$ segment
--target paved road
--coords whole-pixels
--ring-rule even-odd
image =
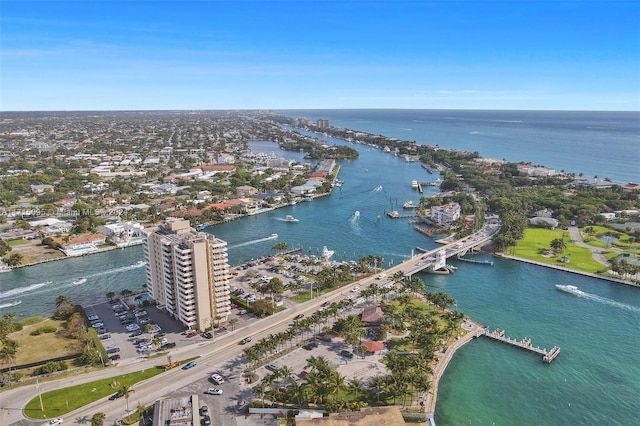
[[[252,322],[212,341],[205,341],[196,345],[171,350],[172,359],[176,360],[200,355],[197,366],[189,370],[176,369],[159,375],[135,386],[135,392],[129,400],[129,409],[135,409],[138,404],[147,405],[168,394],[200,379],[217,365],[223,364],[226,360],[232,366],[239,362],[238,357],[245,347],[237,344],[242,338],[250,336],[255,340],[285,330],[297,314],[312,314],[325,302],[337,302],[350,292],[354,285],[349,285],[328,294],[294,306],[270,317]],[[109,368],[75,377],[56,380],[41,384],[38,390],[34,384],[2,392],[2,404],[5,408],[0,415],[0,424],[23,426],[42,423],[28,420],[23,417],[21,408],[30,400],[38,396],[38,391],[42,392],[124,374],[156,366],[165,360],[155,359],[136,359],[123,360],[115,369]],[[65,424],[89,424],[93,414],[97,412],[107,412],[106,425],[127,415],[127,401],[123,398],[113,401],[104,398],[65,415]],[[408,260],[385,271],[387,278],[392,277],[395,272],[400,271],[407,274],[415,269],[422,255]],[[360,280],[356,283],[360,288],[364,288],[372,283],[381,281],[374,275]],[[467,237],[465,247],[477,244],[471,237]],[[445,247],[453,247],[459,242],[455,241]]]
[[[607,260],[602,253],[600,249],[587,244],[583,241],[578,227],[572,226],[569,229],[570,237],[573,243],[581,247],[589,249],[592,253],[593,258],[598,262],[606,266],[610,266],[610,264]]]

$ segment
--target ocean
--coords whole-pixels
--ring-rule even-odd
[[[320,118],[328,119],[333,127],[352,129],[449,149],[457,149],[478,152],[482,157],[501,159],[513,162],[522,161],[580,174],[587,178],[609,178],[617,183],[640,182],[640,112],[533,111],[449,110],[297,110],[280,112],[291,117],[306,117],[314,121]]]
[[[636,288],[508,260],[494,259],[493,267],[450,261],[459,268],[449,276],[422,275],[430,291],[445,291],[455,299],[457,309],[489,327],[505,329],[506,335],[519,339],[530,337],[534,345],[546,348],[561,346],[561,354],[548,366],[536,355],[486,339],[474,340],[457,352],[440,383],[436,417],[437,425],[574,425],[591,424],[636,425],[640,396],[640,367],[636,353],[640,345],[640,292]],[[272,253],[274,243],[283,242],[307,254],[319,254],[324,246],[334,251],[336,260],[356,260],[368,254],[383,255],[385,267],[396,264],[412,255],[418,247],[429,249],[438,246],[433,240],[415,231],[406,219],[390,219],[385,213],[401,209],[406,200],[418,201],[420,195],[410,187],[411,180],[436,180],[416,163],[405,163],[402,159],[370,147],[353,145],[361,154],[357,160],[341,162],[339,178],[345,182],[329,196],[206,229],[228,242],[231,265]],[[105,292],[141,289],[145,270],[135,264],[143,258],[141,246],[44,264],[0,274],[0,315],[9,311],[30,315],[53,313],[55,297],[64,293],[77,303],[90,304],[105,300]],[[453,144],[453,138],[414,140],[444,147],[478,150],[484,156],[523,160],[585,174],[594,155],[583,148],[568,157],[546,155],[541,162],[527,156],[537,150],[526,143],[522,152],[504,148],[503,155],[492,154],[468,141],[470,129],[509,128],[514,119],[537,124],[529,132],[519,128],[517,139],[534,140],[537,133],[550,134],[537,148],[562,152],[551,140],[566,141],[573,129],[587,128],[593,121],[586,112],[582,124],[569,120],[563,129],[561,114],[546,131],[543,127],[541,113],[527,118],[527,112],[486,112],[501,124],[488,124],[486,117],[473,126],[470,118],[481,112],[469,112],[464,127],[458,119],[423,126],[413,125],[414,131],[438,126],[440,134],[456,135],[470,146],[445,146],[445,140]],[[403,122],[401,111],[390,112],[388,118],[380,111],[320,111],[317,116],[308,111],[290,113],[290,117],[328,118],[332,125],[398,137],[400,129],[421,121],[437,122],[435,112],[408,112]],[[613,143],[608,148],[609,158],[618,158],[615,169],[608,162],[588,173],[623,182],[637,179],[637,163],[629,149],[640,145],[620,142],[619,151]],[[252,142],[253,149],[303,161],[301,154],[281,152],[274,142]],[[597,137],[608,140],[630,140],[632,131],[627,128]],[[555,284],[573,284],[585,292],[584,298],[556,290]],[[626,123],[628,114],[604,113],[601,121]],[[285,215],[294,215],[300,222],[284,222]],[[75,286],[72,282],[83,276],[88,282]],[[583,146],[598,145],[593,140],[583,140]],[[331,144],[347,142],[326,138]],[[22,304],[3,307],[19,300]],[[425,197],[436,191],[428,188]],[[554,162],[571,161],[564,166]]]

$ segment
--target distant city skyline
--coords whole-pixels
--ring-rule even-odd
[[[640,2],[634,0],[518,1],[327,0],[200,1],[112,1],[2,0],[0,19],[0,111],[240,109],[348,109],[355,108],[440,109],[601,110],[640,110]]]

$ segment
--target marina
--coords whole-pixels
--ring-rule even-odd
[[[506,337],[503,329],[497,329],[492,332],[487,328],[483,328],[476,333],[475,337],[479,337],[483,336],[498,341],[523,349],[537,354],[542,355],[542,360],[547,363],[551,363],[560,353],[560,347],[554,346],[551,350],[541,349],[541,348],[532,346],[531,339],[526,337],[519,341],[510,337]]]

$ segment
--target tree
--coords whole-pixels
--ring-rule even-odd
[[[111,291],[110,291],[106,293],[106,297],[107,297],[109,301],[112,301],[114,296],[115,296],[115,292]]]
[[[127,414],[128,418],[130,418],[129,407],[129,401],[130,395],[135,391],[133,390],[132,390],[130,386],[124,385],[123,385],[120,391],[121,391],[125,399],[127,407]]]
[[[232,327],[232,332],[235,328],[235,326],[239,321],[240,320],[236,317],[231,317],[233,318],[229,319],[229,323]]]
[[[550,246],[554,252],[559,253],[560,253],[565,249],[567,245],[566,244],[562,238],[555,238],[550,242]]]
[[[3,345],[0,351],[0,364],[10,364],[15,363],[18,350],[18,343],[13,340],[5,338],[3,341]]]
[[[102,426],[106,417],[105,413],[100,412],[93,414],[91,421],[91,426]]]
[[[274,245],[273,245],[271,249],[277,253],[280,253],[286,251],[288,247],[288,244],[285,242],[279,242]]]
[[[9,266],[17,266],[21,264],[23,259],[23,255],[19,253],[11,253],[8,257],[4,259],[5,263]]]

